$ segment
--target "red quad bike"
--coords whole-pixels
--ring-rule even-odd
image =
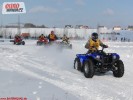
[[[48,44],[48,39],[46,38],[42,39],[40,39],[37,41],[37,45],[44,45]]]
[[[25,41],[22,40],[22,38],[15,38],[14,40],[14,44],[17,45],[25,45]]]

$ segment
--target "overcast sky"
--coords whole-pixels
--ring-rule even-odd
[[[20,2],[20,1],[25,3],[27,13],[25,14],[21,14],[20,16],[22,24],[23,23],[31,23],[39,25],[41,25],[43,24],[49,27],[65,27],[63,26],[67,24],[74,25],[81,25],[81,24],[90,26],[91,27],[96,27],[98,23],[99,24],[105,26],[110,27],[118,25],[124,27],[128,25],[133,25],[133,0],[0,0],[0,6],[2,7],[3,2]],[[0,21],[3,25],[17,22],[17,15],[2,15],[2,12],[0,15]]]

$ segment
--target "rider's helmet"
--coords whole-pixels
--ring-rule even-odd
[[[66,34],[64,34],[63,37],[66,37]]]
[[[92,36],[92,40],[96,41],[98,38],[98,34],[94,32],[94,34],[93,32],[91,38]]]
[[[17,35],[16,33],[15,38],[20,38],[21,37],[18,33]]]
[[[51,31],[52,36],[54,33],[54,31]]]
[[[41,37],[44,37],[43,33],[42,35],[41,33]]]

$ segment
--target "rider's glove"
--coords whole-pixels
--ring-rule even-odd
[[[103,48],[108,48],[108,46],[107,45],[103,45]]]

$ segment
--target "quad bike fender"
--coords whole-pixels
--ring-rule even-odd
[[[77,54],[76,57],[79,58],[81,63],[83,63],[90,58],[89,57],[89,56],[85,54]]]

